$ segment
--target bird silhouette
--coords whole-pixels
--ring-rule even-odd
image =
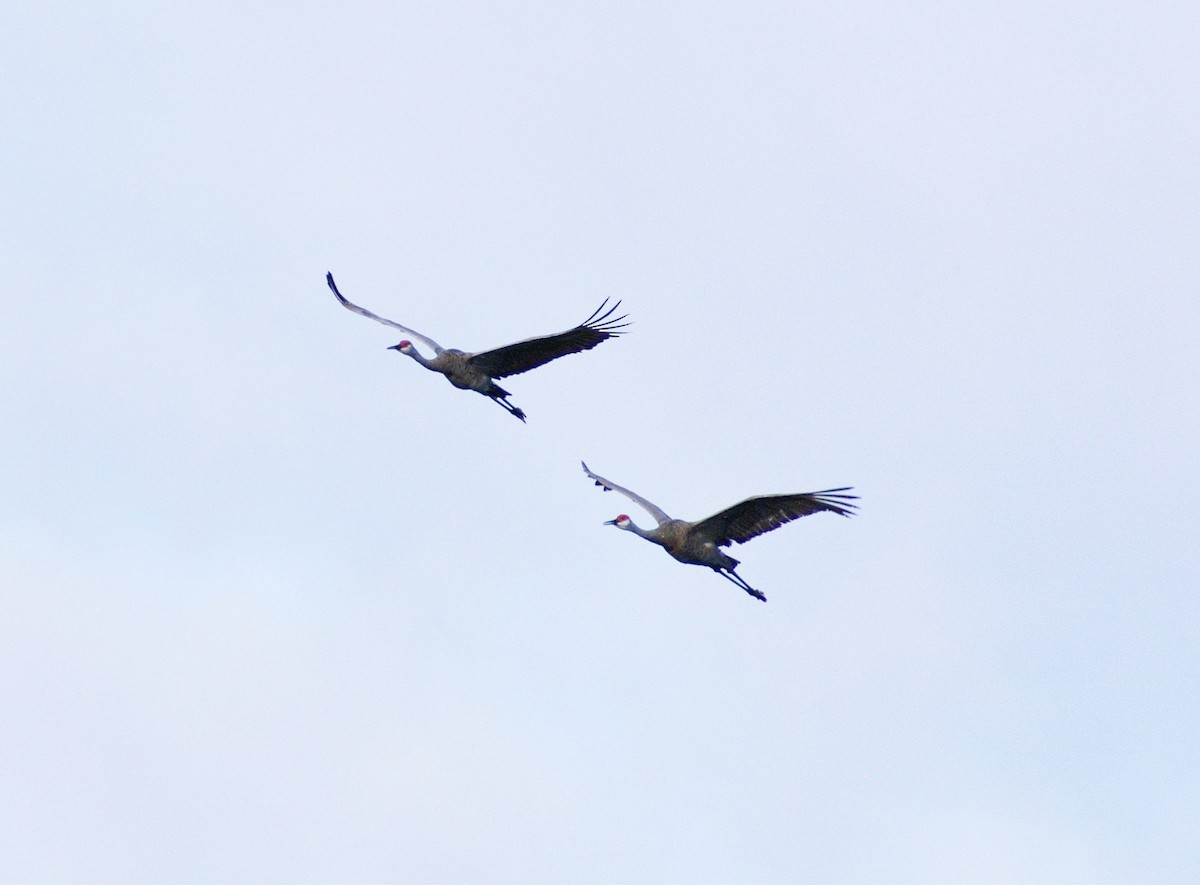
[[[616,491],[644,508],[656,520],[656,527],[648,529],[637,526],[626,513],[604,523],[635,534],[664,548],[672,557],[681,562],[709,567],[755,598],[765,602],[767,596],[748,584],[735,570],[740,562],[719,549],[732,543],[740,544],[798,518],[824,511],[849,517],[857,507],[857,495],[843,494],[853,489],[847,487],[804,493],[752,497],[700,521],[691,522],[672,518],[660,508],[643,497],[592,472],[585,463],[581,462],[586,475],[605,491]]]
[[[444,375],[451,384],[458,388],[477,392],[492,399],[521,421],[526,421],[526,413],[508,401],[510,393],[495,383],[495,379],[526,372],[564,356],[589,350],[604,341],[622,334],[631,323],[623,322],[627,315],[613,316],[621,302],[617,301],[610,308],[607,300],[581,324],[560,333],[531,338],[483,352],[473,353],[443,347],[432,339],[396,322],[380,316],[347,300],[340,292],[331,273],[327,273],[327,283],[339,302],[350,311],[401,331],[431,349],[434,355],[428,358],[407,338],[388,348],[410,357],[426,368]]]

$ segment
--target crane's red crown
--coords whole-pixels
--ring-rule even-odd
[[[626,514],[621,514],[616,517],[615,522],[618,523],[627,523],[631,521],[629,516]]]
[[[396,347],[399,349],[403,349],[412,346],[410,341],[406,340],[401,340]]]

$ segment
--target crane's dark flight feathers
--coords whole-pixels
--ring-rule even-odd
[[[631,324],[623,322],[627,315],[611,316],[622,302],[618,301],[606,310],[607,300],[585,321],[572,329],[554,335],[540,336],[472,355],[469,362],[493,377],[501,378],[528,371],[563,356],[588,350],[608,339],[619,335]]]
[[[720,546],[727,546],[732,543],[743,543],[801,517],[825,511],[844,516],[852,515],[857,506],[854,502],[858,496],[843,494],[849,487],[809,493],[753,497],[737,504],[696,524],[695,530],[699,535],[709,538]]]

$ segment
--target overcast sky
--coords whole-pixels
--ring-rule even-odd
[[[18,3],[0,32],[0,249],[5,277],[0,388],[0,879],[25,883],[633,882],[1106,883],[1200,881],[1200,10],[1187,2],[773,3]],[[601,522],[637,508],[587,481],[579,460],[682,518],[699,519],[751,495],[855,485],[863,510],[852,520],[819,513],[731,551],[768,604]],[[616,297],[636,322],[629,335],[505,382],[528,425],[386,349],[399,335],[340,308],[323,283],[329,270],[350,299],[451,346],[475,351],[567,328]]]

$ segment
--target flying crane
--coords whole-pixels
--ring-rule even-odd
[[[428,369],[442,374],[457,388],[474,391],[491,398],[524,423],[527,414],[508,401],[509,393],[497,384],[494,379],[522,373],[564,356],[588,350],[608,339],[624,334],[626,315],[612,317],[621,302],[617,302],[608,308],[608,299],[584,322],[564,332],[531,338],[483,352],[471,353],[456,349],[444,348],[432,339],[398,323],[375,314],[347,300],[339,291],[331,274],[327,272],[327,283],[339,302],[350,311],[401,331],[431,349],[434,355],[430,357],[423,355],[407,337],[389,348],[408,356]]]
[[[755,598],[765,602],[765,594],[747,584],[735,571],[740,562],[717,548],[736,543],[740,544],[798,518],[824,511],[848,517],[854,513],[858,496],[843,493],[852,491],[851,486],[806,493],[752,497],[700,521],[692,522],[672,518],[660,508],[641,496],[594,473],[581,461],[585,474],[605,491],[616,491],[644,508],[656,520],[656,527],[648,529],[637,526],[626,513],[604,523],[635,534],[664,548],[672,557],[681,562],[709,567]]]

